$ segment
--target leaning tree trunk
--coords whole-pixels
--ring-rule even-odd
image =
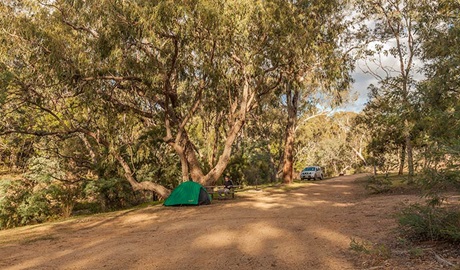
[[[81,129],[80,131],[95,140],[99,143],[105,146],[111,155],[116,159],[123,169],[125,177],[133,189],[134,191],[141,190],[147,190],[152,191],[162,198],[166,198],[170,195],[171,191],[163,186],[150,181],[138,182],[136,178],[134,177],[134,173],[129,165],[129,163],[124,159],[122,155],[115,150],[111,148],[109,143],[96,133],[87,130]]]
[[[168,197],[170,195],[171,191],[163,186],[149,181],[138,182],[134,177],[133,175],[134,175],[129,165],[119,153],[113,152],[111,153],[120,164],[124,170],[125,174],[124,172],[126,178],[132,187],[134,191],[139,190],[147,190],[155,192],[158,196],[164,199]]]
[[[188,162],[185,154],[185,150],[182,147],[175,145],[174,144],[173,148],[176,149],[176,153],[178,154],[180,160],[181,166],[182,178],[182,182],[185,182],[191,179],[193,179],[190,174]]]

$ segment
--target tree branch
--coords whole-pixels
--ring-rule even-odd
[[[130,76],[91,76],[89,77],[81,78],[82,81],[88,81],[101,80],[105,80],[122,81],[135,81],[142,82],[142,79],[138,77]]]

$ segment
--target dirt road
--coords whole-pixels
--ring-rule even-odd
[[[392,213],[403,204],[419,198],[411,195],[392,195],[391,199],[385,196],[368,196],[361,185],[355,181],[359,176],[345,176],[338,178],[302,184],[300,188],[288,191],[278,190],[240,192],[235,200],[215,201],[211,205],[196,207],[174,207],[154,206],[142,209],[119,212],[49,224],[0,231],[0,269],[196,269],[360,269],[364,267],[349,247],[352,240],[376,243],[384,241],[396,226]],[[408,269],[407,265],[382,265],[383,269]]]

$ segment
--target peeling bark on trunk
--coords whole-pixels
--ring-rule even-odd
[[[292,127],[288,127],[286,131],[285,147],[284,151],[283,166],[283,181],[286,185],[293,182],[293,152],[295,139],[295,135],[293,134]]]
[[[220,124],[219,124],[221,120],[221,115],[219,114],[216,119],[216,124],[214,128],[214,139],[212,145],[212,150],[209,162],[209,167],[213,168],[212,167],[215,165],[217,155],[219,139],[220,138],[219,134]]]
[[[296,89],[292,90],[290,85],[286,85],[286,92],[287,104],[288,118],[286,130],[285,141],[284,153],[283,160],[283,182],[288,184],[293,182],[294,145],[295,141],[295,134],[297,119],[297,107],[298,103],[299,91]]]
[[[237,138],[241,130],[245,123],[246,117],[247,112],[251,110],[253,101],[254,101],[255,93],[250,91],[248,79],[245,79],[242,96],[239,104],[236,102],[234,103],[235,109],[231,111],[228,116],[230,127],[224,146],[222,154],[220,155],[216,164],[206,175],[199,179],[199,183],[205,185],[214,184],[223,173],[227,166],[230,160],[231,153],[233,145]],[[193,167],[196,165],[191,162],[188,163]]]
[[[228,163],[230,159],[232,147],[240,131],[244,124],[244,118],[236,121],[229,133],[225,142],[223,153],[220,156],[215,166],[210,170],[208,174],[202,177],[198,182],[203,185],[214,184],[217,180],[223,173],[227,167]],[[195,164],[191,164],[192,168]]]
[[[177,151],[180,159],[181,165],[182,178],[182,182],[188,181],[190,177],[189,169],[187,160],[186,158],[183,150],[182,150],[178,151]],[[180,154],[178,153],[180,152]]]
[[[87,138],[84,134],[80,133],[79,132],[78,136],[83,142],[91,157],[91,159],[93,163],[97,163],[98,158],[99,158],[98,156],[89,142]]]
[[[175,142],[169,142],[180,158],[181,163],[182,177],[183,181],[188,181],[190,178],[195,181],[199,181],[203,176],[203,173],[199,162],[197,158],[194,149],[194,145],[190,141],[184,130],[181,137],[177,138]]]

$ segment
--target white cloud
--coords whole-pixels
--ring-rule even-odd
[[[364,108],[367,101],[369,92],[368,87],[372,84],[377,85],[378,81],[377,77],[369,72],[370,71],[383,78],[387,75],[384,71],[388,72],[389,76],[399,76],[399,60],[390,55],[385,56],[384,54],[377,55],[372,61],[370,58],[366,60],[364,58],[356,62],[356,69],[352,74],[354,81],[351,90],[351,96],[355,96],[355,99],[343,105],[339,110],[352,111],[359,112]],[[419,59],[415,58],[413,63],[414,67],[412,71],[412,74],[415,80],[422,80],[426,77],[420,72],[420,68],[423,66],[423,62]],[[382,44],[384,50],[388,50],[396,46],[396,40],[389,40],[386,44]],[[369,44],[368,48],[373,50],[378,43],[373,43]],[[383,66],[385,70],[382,69]]]

